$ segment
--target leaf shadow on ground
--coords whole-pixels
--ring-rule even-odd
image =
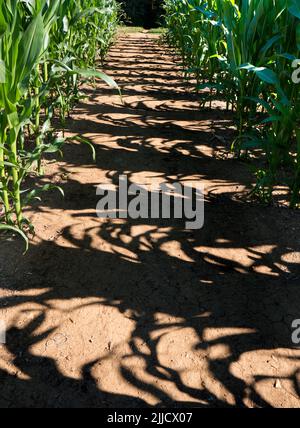
[[[102,360],[116,358],[112,349],[83,365],[80,378],[72,378],[61,371],[57,361],[48,355],[36,355],[31,349],[53,336],[56,328],[43,328],[53,301],[66,302],[76,299],[95,299],[85,304],[113,308],[131,320],[133,327],[127,343],[129,352],[118,361],[118,375],[137,392],[151,394],[158,406],[244,407],[246,398],[255,406],[271,406],[267,397],[260,394],[259,384],[271,378],[270,371],[263,368],[259,374],[238,375],[234,369],[248,354],[292,349],[290,323],[299,316],[299,265],[288,256],[299,251],[299,214],[273,207],[263,207],[238,201],[226,187],[248,184],[249,176],[245,166],[232,160],[225,162],[205,152],[205,148],[221,151],[228,149],[219,141],[212,138],[217,133],[230,141],[231,133],[228,126],[232,118],[223,112],[199,112],[198,120],[211,123],[207,129],[185,129],[184,123],[189,113],[189,97],[185,113],[172,106],[163,107],[158,103],[154,108],[143,102],[129,106],[82,104],[77,111],[91,116],[82,121],[76,116],[71,123],[72,133],[87,129],[91,140],[100,134],[112,136],[117,147],[111,148],[104,144],[97,144],[97,169],[110,171],[106,178],[116,185],[120,175],[126,173],[130,181],[134,181],[135,174],[146,171],[166,182],[185,180],[194,175],[206,180],[216,179],[217,192],[211,192],[206,196],[204,229],[188,232],[182,220],[98,220],[95,215],[95,183],[84,184],[71,177],[63,186],[67,196],[64,201],[55,195],[48,195],[39,209],[41,213],[50,213],[57,209],[71,212],[74,224],[62,228],[59,235],[64,244],[42,241],[31,247],[21,264],[17,256],[20,252],[15,242],[3,242],[0,257],[3,268],[1,274],[6,280],[4,288],[15,290],[16,295],[0,299],[0,309],[22,309],[23,304],[31,305],[36,314],[25,326],[12,325],[7,333],[7,349],[16,374],[0,369],[1,390],[0,401],[1,407],[143,407],[149,403],[139,395],[109,392],[102,386],[102,380],[93,375]],[[191,332],[196,339],[182,350],[197,356],[193,368],[199,378],[198,384],[190,385],[172,358],[176,344],[170,343],[169,359],[160,352],[161,343],[174,332],[182,337]],[[66,174],[71,167],[90,168],[90,157],[85,147],[67,146],[64,162],[59,171]],[[280,380],[293,382],[295,397],[299,396],[299,360],[294,355],[291,359],[291,369]],[[159,91],[160,85],[151,94],[151,100],[162,102],[172,96],[173,86],[163,92]],[[137,53],[149,48],[153,54],[153,44],[141,39],[135,43]],[[176,400],[161,383],[169,384],[186,398]],[[143,89],[125,89],[125,96],[145,95]],[[142,362],[143,373],[130,369],[130,360],[133,367],[137,358]],[[162,148],[158,149],[152,143],[155,138],[162,138]],[[77,224],[85,225],[81,236],[76,233]],[[220,385],[227,395],[218,394],[215,385]],[[187,100],[187,94],[181,93],[178,98]],[[165,72],[159,70],[155,73],[162,78]],[[159,54],[160,46],[153,58]]]

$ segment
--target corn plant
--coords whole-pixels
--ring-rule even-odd
[[[264,108],[268,116],[263,122],[264,126],[253,132],[249,139],[251,145],[264,150],[267,156],[268,168],[264,171],[259,171],[261,178],[258,182],[255,190],[262,191],[267,195],[267,199],[271,200],[272,189],[281,174],[291,191],[291,206],[296,207],[299,202],[300,180],[300,96],[299,85],[292,81],[293,71],[293,65],[300,56],[300,8],[297,2],[291,0],[286,11],[288,18],[285,18],[286,25],[282,27],[283,31],[281,39],[273,58],[269,62],[268,67],[255,67],[251,63],[241,67],[255,74],[263,81],[264,85],[268,84],[269,90],[264,92],[264,97],[251,99],[252,101]],[[249,144],[246,139],[245,144]]]
[[[43,2],[36,2],[35,7],[31,9],[30,23],[26,26],[24,18],[24,5],[14,0],[5,2],[1,0],[1,20],[2,24],[1,33],[1,64],[2,74],[0,82],[1,104],[1,167],[2,191],[6,222],[11,223],[12,207],[15,214],[17,226],[21,229],[23,221],[21,199],[21,184],[26,172],[26,165],[20,160],[18,152],[18,144],[22,128],[31,117],[34,101],[28,97],[30,90],[30,84],[33,70],[37,68],[41,54],[46,47],[47,39],[52,18],[55,13],[58,2],[54,2],[49,5],[46,13],[42,10]]]
[[[37,166],[37,173],[42,174],[41,161],[43,153],[60,151],[64,139],[57,138],[51,122],[57,108],[67,113],[74,103],[66,102],[66,98],[74,96],[78,100],[78,88],[80,84],[80,78],[89,79],[101,78],[113,87],[117,87],[116,83],[104,73],[96,70],[97,59],[102,60],[110,45],[117,25],[118,7],[114,0],[75,1],[71,0],[0,0],[0,189],[1,217],[0,230],[7,229],[17,231],[28,242],[24,232],[33,228],[24,217],[22,208],[41,192],[56,187],[49,184],[40,189],[34,189],[24,192],[22,186],[27,175]],[[103,21],[102,31],[107,32],[104,38],[100,28]],[[55,36],[59,29],[59,40]]]
[[[266,157],[267,167],[256,172],[258,181],[255,191],[259,193],[267,200],[271,199],[273,187],[282,176],[291,189],[291,206],[296,206],[299,201],[299,155],[300,146],[296,144],[299,137],[299,86],[292,82],[292,65],[299,56],[299,39],[300,29],[299,24],[300,6],[297,0],[165,0],[166,20],[169,31],[169,40],[182,56],[185,70],[196,78],[196,89],[210,88],[210,97],[222,97],[227,103],[227,109],[231,105],[236,116],[237,136],[231,145],[238,155],[247,154],[250,149],[261,149]]]

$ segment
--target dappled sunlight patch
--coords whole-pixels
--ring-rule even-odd
[[[228,345],[222,344],[215,344],[217,345],[213,345],[209,346],[208,358],[211,360],[224,360],[231,357],[232,353],[232,351]]]
[[[299,407],[299,398],[295,389],[295,382],[297,382],[297,372],[300,372],[300,351],[294,350],[295,351],[287,350],[275,349],[270,352],[263,350],[258,350],[251,352],[247,352],[240,356],[239,360],[231,364],[230,372],[237,378],[247,382],[250,387],[268,403],[273,406],[278,408],[283,407]],[[293,358],[295,365],[291,365],[291,358]],[[272,402],[268,399],[272,393]]]
[[[207,246],[194,247],[194,250],[202,254],[207,262],[219,266],[230,267],[240,273],[245,273],[251,269],[262,274],[278,276],[278,272],[274,272],[272,267],[265,265],[262,256],[266,261],[267,255],[272,253],[276,248],[275,246],[261,246],[245,248],[232,248],[230,241],[222,239],[216,240],[217,247],[205,247]],[[226,244],[226,246],[222,245]]]
[[[175,241],[170,240],[170,241],[163,243],[160,247],[161,251],[166,253],[168,256],[176,258],[180,260],[182,260],[189,263],[194,263],[195,261],[187,255],[184,251],[182,247],[182,243]]]
[[[232,137],[231,113],[219,122],[225,111],[200,111],[198,103],[182,84],[181,76],[172,64],[173,57],[157,51],[150,37],[147,47],[143,35],[138,34],[118,45],[108,63],[111,71],[122,84],[126,102],[124,106],[101,85],[91,92],[91,102],[81,104],[71,117],[69,125],[74,134],[83,131],[94,145],[98,157],[92,166],[89,149],[67,145],[64,161],[47,165],[50,179],[64,187],[66,198],[50,193],[33,217],[29,206],[28,213],[36,225],[37,234],[27,255],[16,261],[17,241],[3,243],[1,258],[1,313],[8,322],[12,339],[0,352],[5,357],[0,376],[9,371],[5,380],[8,393],[19,404],[27,394],[29,403],[68,403],[98,407],[161,405],[200,405],[205,407],[242,406],[253,407],[261,404],[261,396],[268,404],[291,402],[273,399],[272,392],[283,395],[272,383],[278,378],[293,396],[297,397],[296,384],[299,354],[291,349],[290,326],[298,311],[297,235],[299,220],[296,213],[271,207],[264,207],[234,199],[236,192],[244,193],[250,182],[245,162],[222,161]],[[196,231],[187,231],[181,221],[132,219],[96,219],[96,187],[101,183],[116,183],[121,174],[127,174],[132,182],[143,184],[203,181],[206,188],[206,216],[204,228]],[[271,358],[275,350],[282,346],[285,357]],[[156,62],[170,61],[166,69],[158,71]],[[294,228],[285,228],[291,219]],[[147,68],[142,67],[146,56]]]
[[[247,335],[252,335],[256,333],[256,329],[237,327],[222,327],[214,328],[206,327],[203,331],[203,340],[208,344],[217,340],[222,341],[222,339],[225,341],[227,337],[232,337],[236,336],[237,337]]]
[[[283,255],[282,254],[281,260],[286,263],[299,264],[300,264],[300,252],[290,252]]]
[[[190,369],[196,366],[200,368],[203,363],[202,360],[206,359],[206,351],[199,349],[199,337],[193,329],[188,327],[184,328],[179,325],[178,327],[174,326],[171,330],[161,333],[159,342],[157,346],[157,352],[158,358],[162,366],[166,367],[179,372]]]

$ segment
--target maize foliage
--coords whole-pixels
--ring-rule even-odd
[[[44,154],[60,151],[65,140],[57,135],[52,126],[53,119],[57,114],[63,123],[68,113],[81,96],[80,91],[81,79],[90,79],[101,78],[111,86],[116,87],[115,81],[96,69],[98,61],[104,59],[112,41],[118,24],[119,9],[116,0],[0,0],[0,230],[7,229],[20,233],[28,243],[26,234],[32,227],[24,217],[23,208],[33,199],[39,198],[39,193],[56,187],[49,185],[32,189],[24,189],[24,183],[28,174],[42,175],[41,161]]]
[[[232,144],[238,155],[248,155],[253,149],[262,156],[262,166],[256,169],[257,184],[253,192],[266,201],[270,202],[275,184],[283,183],[290,188],[290,203],[293,208],[299,205],[300,199],[300,22],[300,0],[164,0],[169,40],[182,58],[186,75],[193,76],[196,80],[196,90],[204,96],[203,105],[214,98],[226,100],[227,108],[232,108],[236,112],[237,137]]]

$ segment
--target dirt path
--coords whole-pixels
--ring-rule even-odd
[[[122,35],[109,58],[108,71],[123,87],[125,105],[103,85],[92,91],[90,100],[79,106],[70,123],[70,132],[80,132],[93,141],[97,152],[97,163],[93,166],[87,146],[68,145],[63,161],[47,164],[47,176],[64,188],[67,197],[63,200],[58,194],[48,194],[41,205],[28,213],[36,227],[36,236],[28,254],[22,258],[19,241],[2,241],[0,250],[1,282],[0,318],[8,324],[7,345],[0,347],[0,406],[145,406],[253,406],[300,407],[300,350],[292,347],[291,322],[300,318],[300,215],[285,209],[259,206],[243,202],[237,197],[249,186],[251,178],[247,165],[225,158],[232,133],[232,116],[219,110],[199,111],[197,101],[183,85],[178,66],[153,34]],[[103,183],[117,183],[119,175],[126,173],[132,182],[141,183],[201,180],[206,186],[206,217],[204,229],[197,231],[186,231],[182,221],[152,220],[100,220],[95,216],[96,186]]]

